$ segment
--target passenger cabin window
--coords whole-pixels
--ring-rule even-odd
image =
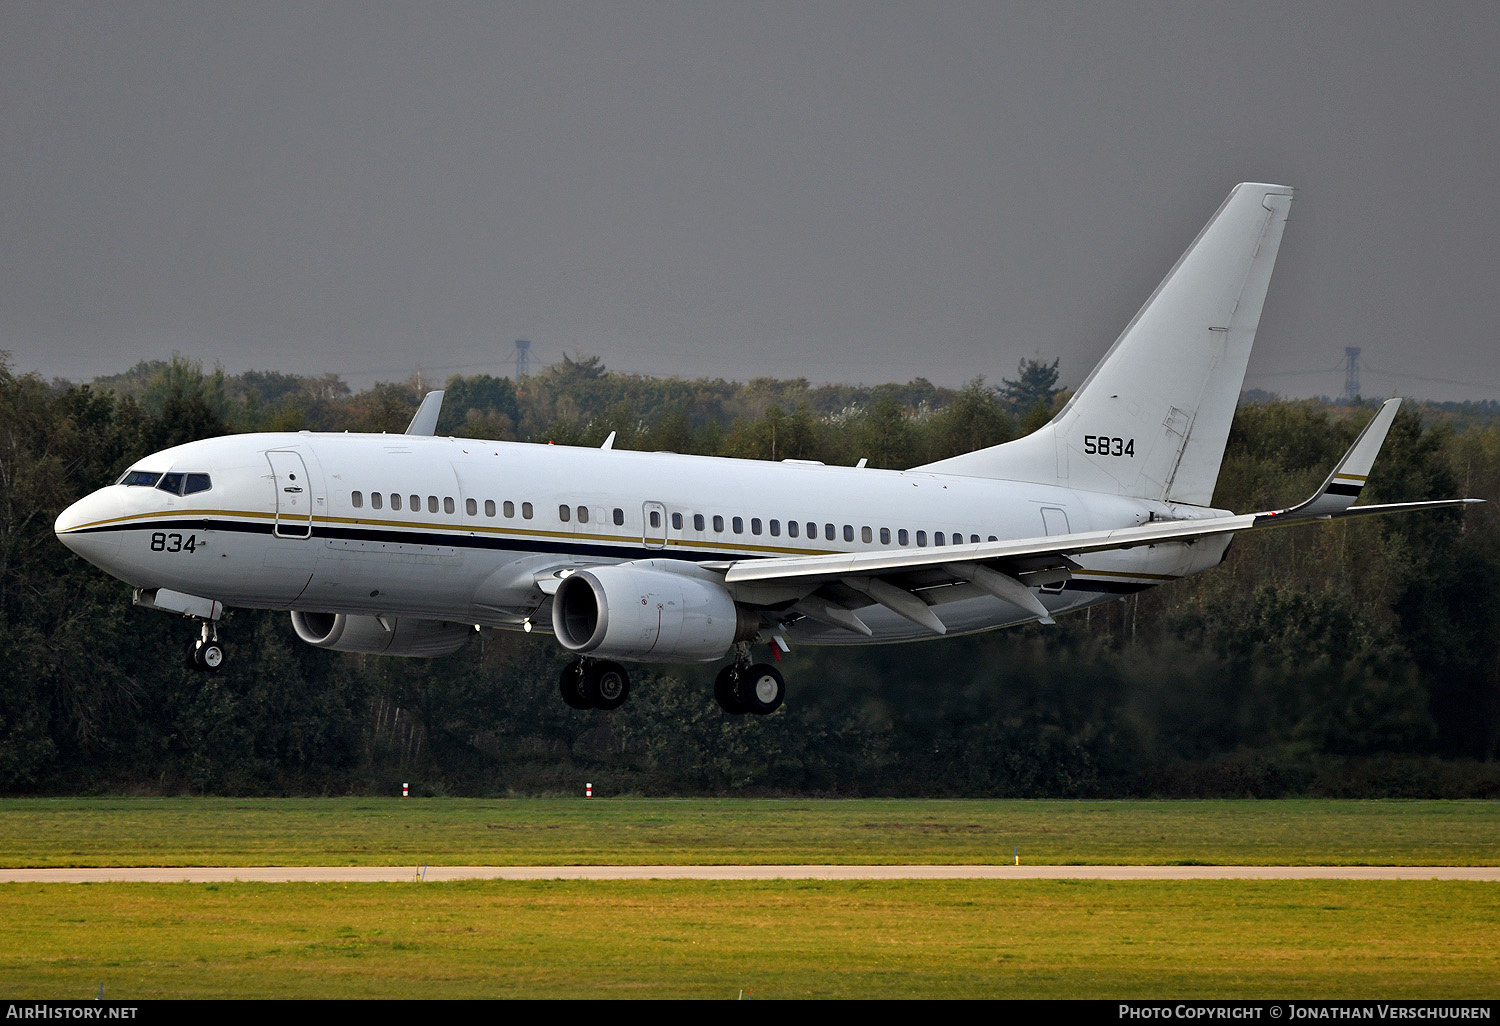
[[[589,514],[588,507],[584,506],[579,506],[577,509],[577,519],[580,524],[589,523]]]
[[[868,544],[872,542],[872,529],[868,526],[863,526],[861,529],[861,539],[863,543]]]
[[[681,530],[683,526],[683,515],[679,512],[675,512],[671,514],[672,528],[675,530]]]
[[[698,532],[703,532],[705,529],[705,520],[703,514],[694,514],[693,519],[694,530]]]
[[[429,495],[427,499],[428,511],[434,514],[438,512],[438,497]]]
[[[909,544],[909,533],[907,529],[898,529],[898,545],[905,546]]]
[[[945,544],[944,533],[940,531],[938,532],[934,532],[933,542],[935,546],[941,546]]]
[[[382,493],[375,492],[371,494],[371,504],[372,508],[378,510],[383,508],[383,500]]]
[[[916,543],[918,547],[926,547],[927,543],[926,531],[916,531]]]
[[[732,517],[732,528],[734,533],[738,534],[743,533],[744,527],[744,523],[742,518],[738,516]]]
[[[390,508],[393,510],[398,510],[402,509],[402,498],[399,494],[393,493],[390,496]]]
[[[566,523],[570,521],[571,515],[570,507],[566,505],[560,505],[558,515],[561,522]]]
[[[465,502],[466,513],[470,516],[477,516],[477,503],[475,499],[471,498],[467,498]]]
[[[789,537],[794,538],[799,537],[800,529],[800,524],[796,521],[788,521],[787,527]]]
[[[493,518],[496,514],[496,505],[494,501],[495,500],[487,499],[484,504],[484,513],[487,518]]]
[[[750,522],[752,535],[760,535],[762,532],[762,521],[758,518],[752,518]]]
[[[515,512],[514,502],[510,500],[506,500],[503,504],[503,514],[507,519],[514,518]]]
[[[409,495],[409,509],[414,512],[420,511],[421,507],[421,500],[419,495]],[[400,503],[393,500],[393,508],[400,508]]]
[[[353,491],[351,494],[351,504],[354,508],[358,509],[363,507],[363,494],[359,491]]]
[[[808,522],[806,525],[806,537],[810,540],[815,540],[818,536],[818,532],[817,525],[813,522]]]
[[[845,542],[853,542],[854,538],[854,530],[852,525],[844,525],[843,530],[843,537]]]
[[[625,521],[623,508],[614,508],[612,515],[613,522],[615,526],[623,526]],[[674,514],[674,527],[680,528],[681,524],[681,518],[680,514]]]
[[[660,528],[661,524],[661,514],[659,510],[652,509],[649,513],[649,523],[651,528]]]
[[[533,518],[533,505],[529,502],[524,502],[522,505],[522,512],[523,518],[528,520]]]
[[[769,532],[772,537],[779,537],[781,533],[781,528],[780,521],[776,519],[771,519],[769,522]]]
[[[456,508],[454,499],[451,497],[444,497],[443,502],[444,513],[451,514],[455,513]]]
[[[724,528],[724,518],[720,515],[715,515],[713,518],[713,528],[715,532],[723,533]]]
[[[880,541],[882,545],[889,545],[891,542],[891,533],[889,528],[882,527],[880,530]]]
[[[825,540],[832,541],[836,540],[836,529],[835,525],[831,523],[827,523],[824,527]]]

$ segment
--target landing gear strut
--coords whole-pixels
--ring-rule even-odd
[[[627,700],[629,693],[629,679],[627,671],[619,664],[612,661],[581,658],[574,660],[565,666],[559,678],[559,689],[565,703],[575,709],[597,708],[606,711],[618,708]]]
[[[714,697],[725,711],[737,715],[749,713],[765,715],[775,711],[784,703],[786,689],[785,680],[780,671],[770,664],[757,664],[751,665],[738,661],[722,669],[715,679]]]
[[[200,638],[190,647],[188,660],[190,668],[200,672],[218,672],[225,660],[225,651],[217,637],[217,624],[210,621],[203,621]]]

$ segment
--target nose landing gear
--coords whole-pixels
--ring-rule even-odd
[[[200,672],[217,672],[223,665],[226,653],[217,636],[217,624],[210,621],[203,621],[200,638],[189,648],[188,663],[190,668]]]

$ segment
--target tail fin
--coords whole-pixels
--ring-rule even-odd
[[[1058,416],[1042,429],[1022,439],[915,468],[938,473],[1063,485],[1074,488],[1198,505],[1209,505],[1293,194],[1286,186],[1244,183],[1236,187]]]

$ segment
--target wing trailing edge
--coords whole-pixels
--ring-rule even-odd
[[[1467,498],[1353,506],[1398,411],[1400,400],[1387,400],[1313,497],[1286,509],[1182,521],[1157,521],[1139,526],[928,549],[913,549],[740,560],[722,566],[727,584],[776,581],[837,582],[852,586],[857,580],[919,570],[942,570],[955,580],[965,580],[1034,612],[1006,582],[1025,588],[1002,570],[1010,563],[1049,557],[1064,563],[1072,556],[1153,545],[1357,516],[1400,513],[1463,506],[1485,501]]]

